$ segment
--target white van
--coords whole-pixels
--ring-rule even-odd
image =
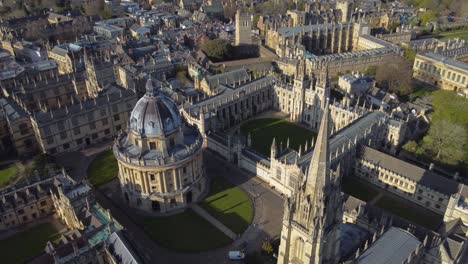
[[[245,253],[240,251],[229,251],[228,255],[230,260],[243,260],[245,257]]]

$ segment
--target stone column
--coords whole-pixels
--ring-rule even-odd
[[[162,179],[163,181],[164,193],[167,192],[168,192],[167,184],[166,179],[166,174],[165,176],[166,171],[162,172],[161,173]]]
[[[146,183],[145,176],[143,172],[140,172],[140,177],[141,185],[143,193],[148,193]]]
[[[151,185],[150,187],[151,183],[150,184],[151,179],[147,176],[149,176],[148,173],[149,172],[145,172],[143,175],[145,182],[146,185],[145,185],[147,189],[147,193],[150,194],[151,192]]]

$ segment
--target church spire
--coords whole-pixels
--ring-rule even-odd
[[[322,118],[320,126],[311,161],[308,169],[306,183],[306,192],[310,194],[317,193],[320,189],[316,188],[322,188],[330,183],[329,182],[328,173],[330,169],[329,152],[329,143],[328,139],[330,135],[329,122],[329,107],[328,98],[326,98],[325,106],[323,110]]]

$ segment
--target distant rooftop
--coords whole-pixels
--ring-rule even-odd
[[[432,52],[428,52],[426,53],[416,55],[419,57],[425,57],[444,64],[449,67],[455,68],[456,69],[460,69],[468,72],[468,63],[467,63],[453,59]]]
[[[365,251],[364,251],[354,263],[359,264],[399,264],[404,263],[408,258],[421,244],[421,243],[418,239],[408,232],[396,227],[392,227],[387,231],[373,244]]]

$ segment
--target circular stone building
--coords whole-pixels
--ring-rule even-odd
[[[146,94],[138,101],[131,114],[129,128],[118,136],[112,150],[118,161],[120,185],[125,199],[131,207],[150,212],[159,212],[163,213],[182,208],[186,206],[193,201],[200,199],[205,190],[207,183],[204,171],[202,156],[202,147],[203,139],[197,128],[190,126],[182,120],[176,105],[171,99],[158,91],[154,82],[150,79],[146,84]]]

